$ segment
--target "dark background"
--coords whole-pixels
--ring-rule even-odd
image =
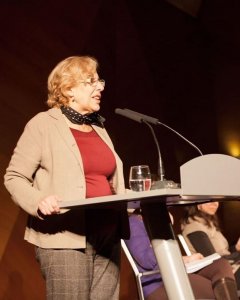
[[[0,121],[0,158],[1,176],[3,176],[16,143],[27,121],[40,111],[46,110],[47,90],[46,85],[48,74],[59,61],[69,56],[86,54],[94,56],[99,60],[100,66],[99,75],[106,80],[106,87],[102,98],[101,113],[106,119],[105,126],[112,138],[116,148],[124,163],[124,173],[127,181],[130,166],[137,164],[149,164],[152,173],[156,173],[158,157],[156,147],[148,127],[115,114],[115,108],[128,108],[157,118],[176,130],[200,148],[204,154],[219,153],[240,156],[239,119],[239,105],[240,87],[239,83],[240,63],[240,2],[236,0],[168,0],[115,1],[111,0],[84,0],[54,1],[0,0],[0,92],[1,98]],[[32,289],[26,283],[28,276],[26,266],[29,262],[29,255],[23,256],[21,271],[6,271],[16,266],[15,253],[33,251],[21,241],[25,220],[25,215],[16,208],[1,183],[0,194],[2,205],[0,210],[1,246],[2,295],[7,299],[11,299],[12,286],[23,282],[20,289],[27,299],[26,290],[31,290],[34,294],[34,283]],[[172,132],[163,127],[154,127],[159,142],[167,178],[179,182],[179,166],[200,154],[195,149]],[[230,241],[234,241],[239,234],[239,202],[225,204],[226,209],[221,211],[221,218]],[[22,269],[26,271],[24,276]]]
[[[1,91],[1,134],[2,144],[1,151],[4,155],[9,156],[26,122],[36,113],[47,108],[45,104],[47,97],[46,83],[48,75],[54,66],[61,60],[69,56],[87,54],[95,56],[100,62],[100,76],[106,80],[106,87],[103,97],[101,113],[107,120],[105,124],[113,139],[117,149],[125,164],[126,179],[130,164],[148,163],[155,174],[157,165],[157,152],[150,132],[146,125],[139,124],[114,114],[115,108],[128,108],[157,118],[182,134],[200,148],[204,154],[211,153],[223,153],[238,156],[238,152],[233,153],[229,144],[231,140],[239,146],[238,128],[239,124],[237,107],[240,90],[238,82],[239,72],[239,48],[240,44],[239,31],[239,2],[231,0],[187,1],[183,10],[163,0],[143,0],[136,5],[134,1],[83,1],[42,1],[1,1],[0,61],[1,65],[0,85]],[[188,144],[167,129],[159,127],[155,129],[159,141],[166,170],[166,177],[178,179],[179,165],[200,154]],[[169,1],[181,4],[185,1]],[[196,3],[192,8],[188,2]]]

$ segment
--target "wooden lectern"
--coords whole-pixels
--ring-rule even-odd
[[[62,203],[61,208],[74,208],[86,206],[100,206],[107,203],[140,201],[144,222],[156,256],[168,296],[169,300],[194,300],[194,296],[183,264],[181,252],[173,231],[167,208],[168,205],[179,205],[183,203],[194,203],[206,201],[215,201],[240,200],[240,160],[227,155],[217,154],[210,154],[208,155],[200,156],[189,161],[180,167],[181,188],[171,189],[166,188],[142,192],[130,192],[126,194],[84,199],[80,199],[76,201],[67,201]]]

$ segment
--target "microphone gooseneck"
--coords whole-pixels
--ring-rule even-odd
[[[141,121],[148,126],[151,131],[152,135],[153,135],[154,141],[156,145],[158,153],[158,175],[160,179],[160,181],[163,181],[165,176],[165,174],[162,158],[160,149],[159,144],[154,131],[153,128],[147,121],[143,120]]]
[[[121,109],[117,108],[116,110],[115,108],[115,113],[116,113],[123,116],[138,122],[146,124],[149,128],[150,129],[154,139],[154,141],[156,145],[158,153],[158,174],[160,181],[164,181],[164,177],[165,175],[162,158],[160,149],[158,141],[152,126],[149,123],[157,124],[158,120],[154,118],[136,113],[133,111],[126,109]]]
[[[152,124],[157,125],[163,126],[173,132],[180,137],[198,151],[201,156],[203,156],[203,154],[201,150],[194,144],[186,138],[181,134],[169,126],[161,122],[157,119],[140,113],[133,111],[129,109],[122,109],[116,108],[115,111],[115,113],[123,116],[138,122],[141,123],[144,121],[145,121]]]
[[[199,152],[202,157],[203,155],[202,151],[197,147],[197,146],[187,139],[185,137],[175,130],[167,125],[159,121],[158,120],[158,125],[164,126],[165,127],[170,130],[176,134],[188,143],[193,147]]]

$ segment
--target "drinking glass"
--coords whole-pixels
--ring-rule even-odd
[[[145,165],[139,165],[137,166],[131,166],[130,170],[129,179],[129,185],[131,190],[136,191],[146,191],[150,190],[151,186],[151,175],[149,166]]]

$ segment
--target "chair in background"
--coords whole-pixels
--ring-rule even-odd
[[[124,240],[121,240],[121,246],[129,262],[134,273],[136,279],[137,287],[139,298],[139,300],[144,300],[144,296],[143,291],[141,279],[144,276],[148,276],[154,274],[159,273],[159,270],[149,271],[144,272],[140,272],[137,267],[136,263],[128,249],[128,248]]]
[[[150,275],[159,273],[159,270],[150,271],[142,272],[139,271],[137,265],[130,252],[124,240],[121,240],[121,246],[130,264],[135,276],[137,285],[137,289],[139,298],[139,300],[143,300],[145,299],[144,297],[141,279],[144,276],[148,276]],[[185,243],[186,243],[184,239],[181,235],[178,235],[178,237],[180,241],[180,243],[183,243],[183,248],[186,252],[187,255],[189,255],[190,251]],[[204,300],[215,300],[213,299],[201,299]]]
[[[186,255],[189,256],[191,255],[191,252],[183,236],[181,235],[183,234],[178,234],[177,237],[178,235],[178,239],[182,247],[185,252]]]
[[[193,246],[197,252],[200,252],[203,256],[207,256],[212,254],[216,252],[208,236],[205,232],[201,231],[194,231],[196,232],[189,233],[187,236]]]
[[[210,241],[206,233],[201,231],[197,231],[187,235],[189,239],[193,245],[196,250],[201,253],[206,257],[210,257],[216,255],[216,258],[213,259],[217,259],[217,254]],[[229,261],[232,266],[233,270],[233,272],[237,281],[238,283],[239,281],[240,272],[237,272],[240,267],[239,266],[239,261],[235,263],[230,259]],[[183,248],[187,255],[191,255],[190,249],[189,248],[184,238],[181,234],[178,234],[178,238]],[[240,300],[240,290],[238,285],[238,296]]]

